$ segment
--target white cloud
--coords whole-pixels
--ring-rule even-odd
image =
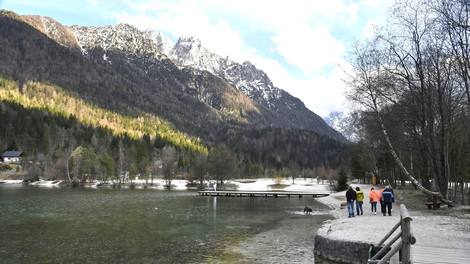
[[[229,56],[234,60],[241,62],[247,59],[247,50],[241,37],[239,32],[235,31],[223,18],[218,18],[214,19],[210,17],[201,10],[199,5],[193,5],[194,2],[190,1],[183,5],[177,2],[171,2],[167,4],[161,3],[151,3],[136,5],[132,7],[138,10],[151,12],[142,12],[138,15],[131,15],[127,12],[116,15],[116,18],[119,22],[132,24],[142,29],[146,29],[151,28],[163,32],[169,32],[172,36],[168,36],[175,40],[181,36],[193,36],[201,40],[204,45],[213,52],[222,56]],[[157,15],[153,15],[153,11],[164,11]]]
[[[376,17],[376,18],[369,20],[366,25],[364,29],[363,28],[362,36],[365,38],[371,39],[375,34],[379,26],[382,25],[383,21],[383,18],[381,17]]]
[[[117,21],[133,24],[143,29],[151,28],[170,34],[174,40],[180,36],[193,36],[199,38],[206,47],[210,50],[222,56],[227,56],[240,63],[248,59],[258,68],[266,72],[276,86],[287,91],[302,100],[308,108],[323,116],[332,111],[342,110],[344,106],[344,92],[346,88],[341,77],[342,70],[336,65],[344,59],[346,47],[333,30],[356,32],[359,37],[363,34],[370,34],[370,25],[380,22],[378,14],[369,15],[375,19],[369,21],[366,29],[357,29],[358,22],[363,20],[359,13],[372,13],[383,6],[382,1],[376,0],[349,1],[339,0],[324,1],[320,5],[317,1],[303,0],[279,1],[264,1],[240,0],[236,1],[212,0],[192,1],[188,0],[154,1],[128,1],[129,10],[116,15]],[[245,39],[246,32],[254,32],[267,37],[263,42],[270,43],[263,54],[269,54],[274,57],[264,57],[256,50],[262,48],[248,46],[251,40]],[[295,74],[288,71],[292,68],[299,70]]]
[[[308,108],[321,115],[343,108],[344,99],[343,92],[346,88],[341,78],[342,70],[336,65],[342,62],[352,38],[363,38],[371,35],[373,25],[381,25],[386,10],[394,0],[332,0],[324,1],[300,0],[281,1],[263,0],[134,0],[113,1],[93,0],[78,1],[67,3],[54,0],[43,0],[40,4],[65,17],[81,13],[80,19],[93,16],[94,21],[73,22],[82,25],[96,22],[109,23],[111,17],[118,23],[129,23],[141,29],[154,29],[165,34],[173,40],[181,36],[193,36],[200,39],[207,48],[222,56],[227,56],[240,63],[248,59],[258,68],[266,72],[276,86],[287,91],[302,100]],[[33,1],[17,0],[16,4],[32,6],[38,4]]]
[[[345,94],[347,87],[343,80],[346,80],[346,73],[350,71],[350,65],[344,60],[333,68],[331,72],[327,74],[316,74],[308,78],[296,78],[285,69],[279,62],[257,56],[251,60],[256,66],[266,72],[276,86],[287,91],[292,95],[301,99],[308,108],[317,114],[323,117],[334,111],[344,111],[346,107]]]
[[[322,70],[327,66],[336,63],[342,56],[344,52],[344,48],[340,42],[331,36],[328,28],[324,27],[309,28],[299,25],[296,27],[291,29],[287,28],[278,32],[272,39],[276,46],[278,52],[285,58],[287,62],[301,70],[304,73],[308,75]]]

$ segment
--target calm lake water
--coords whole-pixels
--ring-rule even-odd
[[[44,188],[28,186],[0,185],[0,263],[313,263],[313,236],[324,220],[331,219],[327,207],[311,198],[260,198],[238,197],[215,197],[199,196],[196,192],[188,191],[132,190],[127,189],[119,190],[86,189],[74,188]],[[306,204],[314,208],[314,215],[304,215],[302,210]]]

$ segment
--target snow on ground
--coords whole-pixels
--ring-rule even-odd
[[[377,205],[378,209],[377,215],[372,215],[368,197],[371,186],[378,190],[378,186],[366,185],[352,184],[353,187],[359,186],[364,192],[366,197],[363,205],[364,215],[348,218],[347,208],[341,209],[341,203],[345,203],[345,191],[332,194],[327,197],[318,198],[318,200],[330,205],[334,208],[334,212],[331,213],[337,218],[324,225],[323,230],[330,238],[338,240],[360,241],[372,244],[377,244],[400,220],[399,204],[404,203],[406,207],[406,201],[400,201],[399,195],[393,205],[392,216],[383,216],[380,211],[380,204]],[[438,247],[458,249],[463,249],[467,250],[470,244],[470,210],[467,208],[449,210],[466,210],[467,214],[463,213],[459,216],[444,215],[436,214],[427,209],[423,201],[423,210],[408,210],[412,220],[411,225],[412,231],[417,241],[415,246],[424,247]]]
[[[0,183],[9,184],[22,184],[23,182],[23,180],[1,180]]]
[[[394,192],[397,196],[393,208],[392,216],[383,216],[380,211],[380,204],[377,205],[378,212],[376,216],[371,213],[368,196],[371,186],[380,189],[376,186],[359,184],[352,184],[353,187],[359,186],[366,193],[363,207],[364,215],[348,218],[347,208],[342,208],[341,204],[345,202],[345,191],[339,192],[333,192],[328,196],[315,199],[328,205],[333,209],[329,212],[336,218],[325,222],[322,230],[328,237],[339,240],[360,241],[376,245],[391,229],[400,219],[399,206],[400,202],[406,204],[406,200],[400,199],[399,191]],[[462,207],[458,209],[440,209],[438,214],[427,210],[423,201],[421,210],[408,210],[412,218],[411,227],[417,241],[415,246],[426,247],[441,247],[467,250],[470,244],[470,207]],[[256,191],[269,191],[273,190],[294,191],[310,191],[314,192],[329,191],[329,185],[318,184],[315,179],[296,178],[292,184],[292,179],[285,179],[280,183],[286,186],[282,188],[271,186],[275,184],[274,180],[269,178],[253,180],[238,180],[228,181],[227,185],[235,186],[237,190]],[[183,180],[172,180],[173,190],[186,190],[187,181]],[[164,189],[165,181],[154,179],[155,189]],[[140,184],[144,182],[133,181]],[[50,185],[48,181],[43,183]],[[455,212],[458,212],[456,217]]]
[[[393,205],[392,216],[382,216],[379,203],[377,206],[378,211],[376,215],[372,214],[368,198],[370,190],[373,186],[376,190],[380,190],[378,186],[363,184],[352,184],[353,188],[358,187],[364,191],[365,197],[363,207],[363,215],[352,218],[348,218],[347,208],[342,208],[340,204],[345,203],[345,191],[339,192],[333,192],[328,196],[315,199],[332,207],[331,213],[336,219],[324,222],[323,229],[327,231],[326,235],[332,239],[341,240],[358,241],[373,244],[377,244],[400,220],[400,204],[406,202],[399,190],[395,190],[396,197],[396,201]],[[422,200],[422,210],[414,210],[407,208],[412,219],[411,225],[412,231],[417,241],[415,246],[424,247],[440,247],[467,250],[470,244],[470,208],[462,208],[469,213],[464,213],[457,217],[454,215],[436,214],[427,208]],[[317,184],[317,181],[312,179],[295,179],[294,185],[290,179],[281,183],[288,186],[282,189],[286,191],[325,191],[329,192],[329,185],[325,185]],[[250,182],[238,181],[229,182],[238,186],[238,190],[268,191],[273,189],[269,186],[275,183],[272,179],[259,179]],[[442,208],[440,212],[447,212]],[[450,209],[448,211],[454,210],[458,209]]]
[[[227,184],[232,184],[236,186],[237,190],[242,191],[270,191],[274,190],[283,191],[294,191],[319,192],[328,191],[328,185],[317,184],[317,180],[309,178],[306,179],[302,178],[297,178],[293,181],[290,179],[284,179],[279,184],[286,187],[273,186],[277,183],[273,179],[269,178],[260,178],[262,179],[244,180],[228,181]]]

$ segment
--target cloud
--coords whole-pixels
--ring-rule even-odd
[[[200,5],[195,5],[193,1],[183,3],[170,1],[169,3],[160,2],[154,3],[153,2],[131,5],[136,10],[138,10],[137,14],[131,14],[127,12],[116,14],[116,20],[121,23],[127,23],[135,25],[142,29],[147,29],[151,28],[161,32],[167,33],[174,41],[181,36],[192,36],[201,40],[204,45],[213,52],[222,56],[229,56],[234,60],[241,62],[248,59],[249,50],[245,45],[243,40],[239,32],[233,29],[229,23],[221,17],[211,17],[202,10]]]
[[[117,21],[135,25],[142,29],[152,28],[166,34],[174,40],[181,36],[193,36],[200,39],[208,49],[222,56],[228,56],[239,63],[248,60],[268,74],[275,86],[285,90],[302,100],[308,108],[319,114],[329,114],[326,112],[344,109],[344,92],[346,88],[340,76],[339,64],[345,56],[344,35],[360,35],[370,32],[362,28],[357,29],[358,22],[363,20],[358,16],[367,6],[372,13],[381,3],[377,0],[348,1],[338,0],[331,0],[320,3],[307,0],[275,1],[262,1],[240,0],[236,1],[212,0],[178,0],[144,1],[130,0],[126,3],[129,9],[115,15]]]
[[[383,18],[381,17],[376,17],[376,18],[369,20],[363,30],[362,35],[365,38],[369,39],[373,38],[379,26],[382,25],[383,21]]]
[[[373,25],[383,25],[385,11],[396,0],[333,0],[323,1],[301,0],[280,1],[264,0],[142,0],[128,0],[116,1],[90,0],[69,2],[52,0],[36,1],[16,0],[14,5],[34,7],[34,10],[47,10],[42,14],[55,17],[56,12],[67,24],[96,25],[119,23],[128,23],[142,29],[153,29],[166,35],[174,41],[181,36],[192,36],[200,39],[208,49],[222,56],[227,56],[240,63],[249,60],[258,68],[266,72],[275,85],[301,99],[308,108],[321,115],[344,108],[343,92],[347,89],[341,79],[342,71],[338,65],[343,63],[345,54],[355,37],[359,39],[371,36]]]
[[[299,69],[304,73],[308,75],[322,70],[327,66],[336,63],[342,56],[344,52],[344,48],[340,42],[331,36],[329,29],[325,27],[308,28],[298,24],[295,28],[287,28],[279,31],[272,39],[276,46],[277,51],[284,57],[287,62]]]
[[[344,81],[350,69],[350,65],[344,60],[335,65],[329,73],[315,74],[314,76],[301,78],[295,77],[286,70],[278,61],[256,56],[251,61],[259,68],[266,72],[276,86],[288,92],[292,95],[301,99],[308,108],[322,117],[328,116],[330,112],[339,111],[345,111],[346,105],[345,94],[347,90],[347,86]]]

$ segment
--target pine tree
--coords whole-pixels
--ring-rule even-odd
[[[337,191],[342,191],[347,189],[348,187],[348,182],[347,184],[348,179],[346,169],[344,166],[341,166],[339,171],[339,175],[336,188]]]

